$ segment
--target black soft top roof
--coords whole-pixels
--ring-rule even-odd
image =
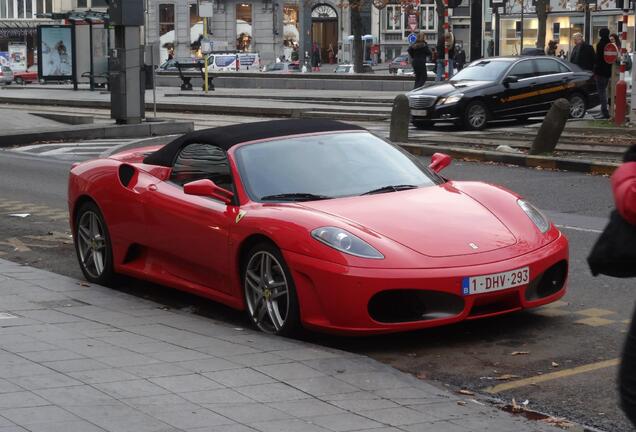
[[[163,147],[144,158],[144,163],[152,165],[171,167],[178,153],[185,145],[193,143],[210,144],[217,146],[226,151],[236,144],[257,140],[303,134],[335,131],[356,130],[365,130],[361,127],[331,120],[313,119],[294,119],[290,120],[277,120],[240,124],[200,130],[186,134],[167,144]]]

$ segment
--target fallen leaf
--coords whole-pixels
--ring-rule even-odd
[[[547,417],[549,418],[542,419],[541,421],[550,425],[563,429],[568,429],[574,426],[573,423],[572,423],[568,421],[563,418],[551,417]]]
[[[460,401],[462,400],[458,401],[457,400],[457,404],[461,406],[465,406],[467,403],[464,401]]]
[[[423,380],[427,379],[427,375],[426,372],[422,371],[416,374],[416,378]]]
[[[511,356],[526,355],[530,354],[529,353],[528,351],[515,351],[511,353]]]
[[[556,368],[559,367],[559,363],[553,361],[552,364],[551,362],[552,367]]]
[[[460,389],[458,393],[465,395],[475,395],[475,393],[469,390],[465,389]]]
[[[91,285],[85,282],[80,282],[79,285],[85,287],[90,287]]]

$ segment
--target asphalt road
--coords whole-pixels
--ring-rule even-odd
[[[618,408],[615,387],[616,363],[634,303],[633,281],[591,277],[585,259],[612,206],[609,179],[605,177],[486,164],[455,162],[445,173],[449,178],[479,180],[500,184],[520,193],[549,213],[570,239],[571,259],[569,291],[564,300],[554,307],[491,319],[465,323],[444,328],[390,336],[352,339],[310,334],[304,337],[318,343],[364,353],[420,377],[456,389],[466,389],[477,393],[479,397],[493,397],[508,401],[528,401],[529,408],[568,418],[607,431],[624,431],[631,430]],[[66,214],[66,179],[70,162],[1,152],[0,157],[0,256],[70,276],[82,278],[75,259]],[[187,309],[214,319],[226,320],[246,325],[242,315],[219,305],[182,293],[133,280],[125,279],[117,289],[157,300],[169,307]],[[30,214],[24,218],[10,215]],[[504,384],[511,388],[493,387]]]

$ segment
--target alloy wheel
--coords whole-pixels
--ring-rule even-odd
[[[468,109],[467,117],[470,127],[474,129],[479,129],[485,125],[487,116],[485,108],[480,104],[472,104]]]
[[[576,95],[570,98],[570,117],[577,119],[582,118],[585,114],[585,103],[581,96]]]
[[[244,286],[247,304],[250,316],[258,328],[267,333],[278,333],[286,323],[290,310],[290,288],[282,265],[274,255],[267,251],[261,250],[252,255],[247,265],[244,280]]]
[[[108,251],[104,228],[99,216],[95,212],[88,210],[81,215],[77,228],[77,234],[78,250],[82,267],[91,278],[99,279],[105,271],[105,263]]]

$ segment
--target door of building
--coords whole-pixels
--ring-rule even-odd
[[[317,43],[320,48],[322,63],[329,63],[328,51],[330,44],[334,51],[334,56],[337,55],[338,43],[338,18],[336,10],[328,4],[319,4],[312,11],[312,44]]]

